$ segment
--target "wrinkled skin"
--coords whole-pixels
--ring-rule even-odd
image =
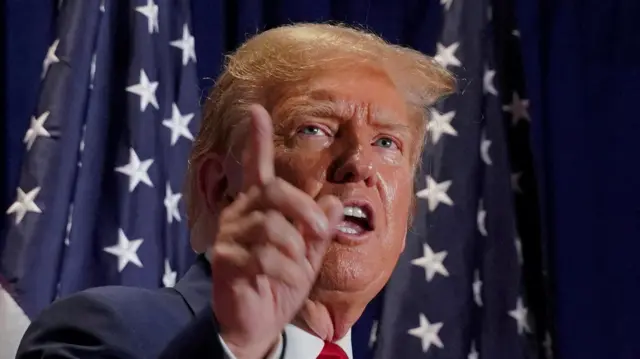
[[[335,340],[344,336],[361,314],[367,304],[385,285],[404,247],[411,202],[415,152],[419,138],[418,121],[412,120],[407,104],[392,82],[379,70],[364,67],[346,72],[327,72],[313,78],[304,86],[290,89],[275,98],[269,110],[274,125],[273,136],[274,145],[273,164],[275,175],[296,187],[318,203],[332,195],[341,201],[353,199],[364,200],[370,203],[374,212],[374,229],[364,240],[355,242],[330,240],[322,250],[326,252],[309,278],[309,289],[303,281],[292,290],[300,292],[291,294],[291,288],[286,289],[290,303],[275,306],[286,306],[286,310],[275,310],[283,317],[273,319],[274,326],[283,325],[290,321],[325,340]],[[247,191],[241,184],[246,183],[249,170],[238,161],[239,154],[221,159],[203,171],[204,191],[207,198],[237,198]],[[256,330],[256,318],[227,318],[229,323],[246,331]],[[212,211],[228,205],[223,199],[219,203],[209,206]],[[320,207],[326,214],[332,211],[326,203]],[[226,196],[214,195],[205,192],[224,192]],[[297,226],[303,234],[305,226]],[[304,235],[305,242],[309,245],[309,239]],[[274,285],[271,291],[279,291]]]

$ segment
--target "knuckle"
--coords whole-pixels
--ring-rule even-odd
[[[251,200],[255,200],[255,198],[259,196],[262,190],[261,189],[261,188],[256,185],[252,185],[246,193],[246,197]]]
[[[262,225],[262,229],[263,233],[267,238],[267,240],[272,241],[277,240],[278,237],[282,228],[282,224],[280,220],[281,216],[276,210],[270,210],[265,213],[264,218]]]
[[[305,246],[302,238],[300,234],[294,229],[290,228],[291,229],[281,234],[280,245],[283,249],[287,256],[296,261],[298,261],[304,257],[305,253]]]
[[[288,274],[288,281],[293,285],[302,285],[307,282],[306,280],[306,276],[300,268],[300,266],[296,263],[295,262],[291,262],[288,267],[287,276]]]
[[[280,188],[287,185],[287,182],[283,179],[280,177],[276,177],[269,183],[273,186],[277,186],[275,187]]]
[[[257,225],[259,226],[264,224],[265,222],[265,215],[263,212],[259,211],[256,210],[251,212],[246,216],[248,216],[248,220],[253,226]]]
[[[224,224],[229,222],[231,215],[231,211],[228,206],[220,212],[219,219],[220,226],[223,226]]]
[[[263,246],[256,250],[255,261],[259,272],[264,273],[269,272],[270,265],[272,261],[273,254],[270,246]]]
[[[226,245],[222,243],[217,243],[211,248],[210,253],[212,262],[218,262],[227,260],[230,256],[230,252],[226,249],[228,249]]]
[[[293,231],[288,237],[287,243],[290,250],[295,257],[304,257],[306,247],[305,249],[304,241],[301,236],[297,231]]]
[[[265,220],[266,224],[272,226],[281,224],[282,215],[278,211],[271,209],[266,211],[265,216]]]
[[[262,212],[257,210],[247,214],[247,219],[242,226],[241,230],[243,239],[240,241],[247,243],[257,243],[261,241],[261,237],[264,233],[268,222],[266,219],[266,215]]]
[[[270,181],[266,184],[264,188],[265,194],[266,194],[271,197],[274,197],[279,195],[286,184],[286,183],[283,179],[279,178],[274,178],[274,179]]]

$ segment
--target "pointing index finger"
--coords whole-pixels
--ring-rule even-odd
[[[275,176],[274,163],[273,125],[270,115],[263,106],[257,105],[250,105],[250,115],[251,115],[248,134],[249,136],[243,157],[243,187],[245,191],[254,186],[261,186],[273,180]]]

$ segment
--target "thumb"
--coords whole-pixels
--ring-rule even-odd
[[[307,257],[315,273],[321,267],[322,261],[330,243],[333,239],[337,225],[343,220],[343,206],[340,200],[334,196],[324,196],[317,202],[319,206],[326,215],[329,226],[329,232],[327,236],[320,238],[321,237],[316,237],[307,242]]]

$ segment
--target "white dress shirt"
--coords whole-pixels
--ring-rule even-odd
[[[285,359],[316,359],[321,352],[324,346],[324,341],[317,337],[293,325],[288,325],[285,327],[286,345],[283,349],[283,341],[281,337],[277,346],[271,354],[267,356],[267,359],[279,359],[281,356]],[[343,338],[335,342],[347,355],[348,359],[353,359],[351,337],[351,330]],[[220,340],[225,351],[227,359],[236,359],[222,339],[221,337]],[[284,355],[282,355],[284,349]]]

